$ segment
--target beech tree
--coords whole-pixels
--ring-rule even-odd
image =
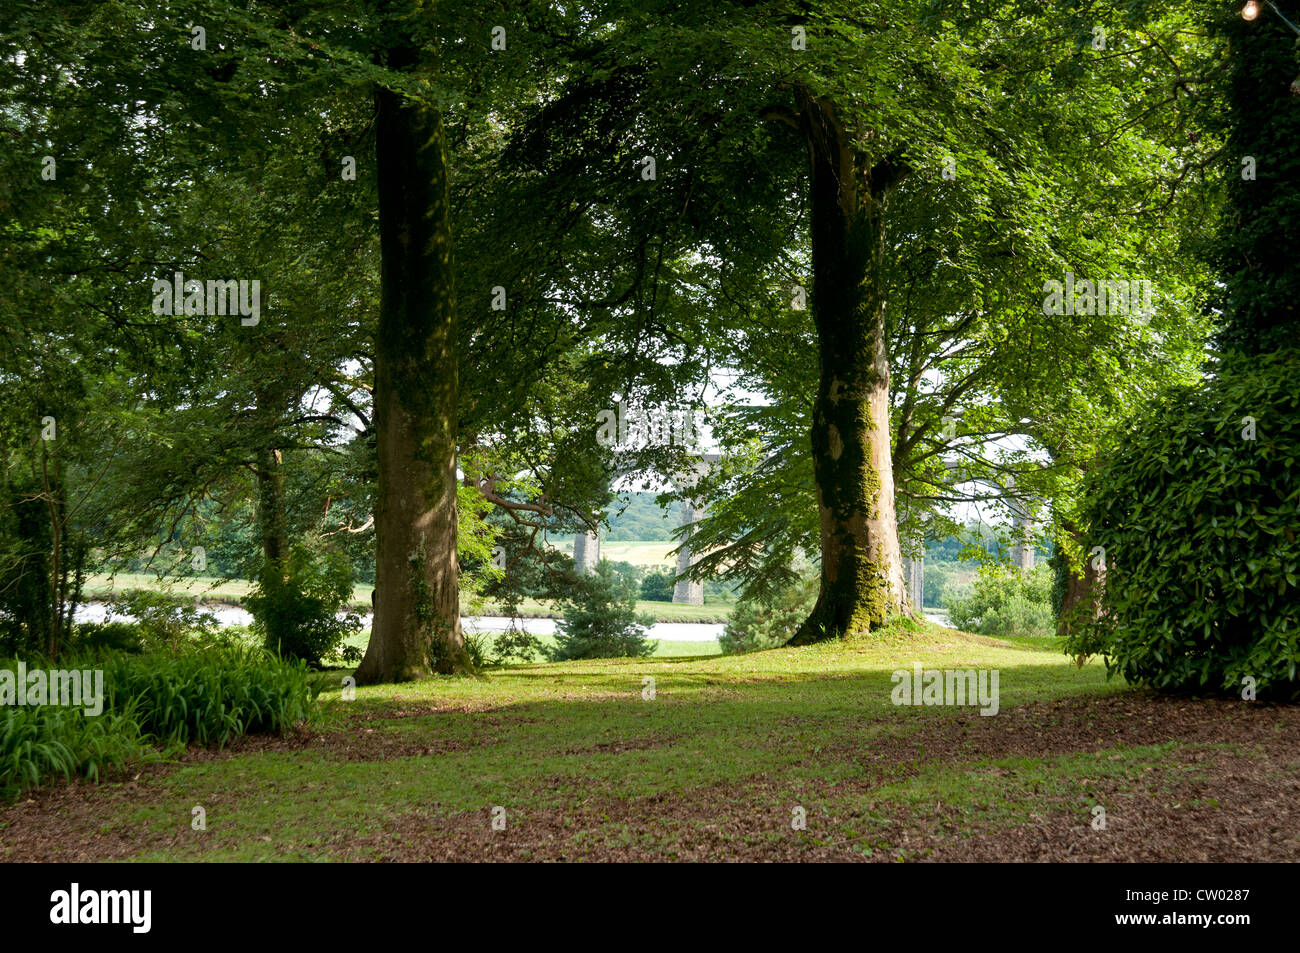
[[[817,606],[794,640],[799,643],[871,630],[902,606],[896,464],[905,467],[909,500],[924,500],[924,484],[951,489],[941,458],[1044,427],[995,404],[1003,394],[1022,412],[1031,389],[1044,383],[1060,392],[1075,383],[1056,371],[1063,351],[1084,356],[1079,374],[1107,373],[1085,353],[1101,343],[1123,364],[1134,342],[1168,333],[1180,358],[1142,363],[1179,368],[1192,321],[1187,277],[1142,248],[1150,239],[1125,208],[1156,185],[1141,156],[1172,163],[1181,144],[1157,133],[1149,100],[1184,78],[1161,65],[1160,36],[1150,34],[1139,15],[1091,8],[1070,13],[1034,5],[824,4],[791,12],[759,4],[715,4],[706,9],[607,3],[591,5],[591,18],[609,27],[569,54],[562,81],[541,110],[552,139],[582,158],[583,177],[567,177],[578,212],[596,222],[612,208],[653,208],[657,216],[631,219],[619,249],[659,243],[655,288],[667,285],[722,325],[710,333],[713,352],[772,381],[771,371],[786,370],[792,395],[816,378],[801,400],[817,520],[812,546],[820,555],[821,586]],[[1165,292],[1153,317],[1044,314],[1043,281],[1077,268],[1150,274]],[[751,552],[809,528],[784,499],[757,523],[718,514],[697,540],[728,545],[700,563],[700,572],[774,565]],[[654,187],[614,191],[584,182],[599,158],[603,170],[639,156],[659,156]],[[1009,463],[993,452],[975,460],[993,486],[1021,473],[1032,483],[1036,465],[1025,456]],[[724,510],[754,512],[724,488],[725,466],[714,479]],[[775,330],[793,335],[815,362],[766,337]],[[954,445],[944,417],[970,417]],[[1098,153],[1088,138],[1101,127],[1114,141]],[[773,415],[746,411],[750,420],[772,424]]]

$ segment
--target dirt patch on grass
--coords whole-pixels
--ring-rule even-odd
[[[606,754],[615,754],[640,750],[649,750],[669,746],[681,736],[666,736],[655,733],[648,733],[636,737],[565,749],[561,753],[565,755]]]
[[[420,811],[388,819],[380,831],[344,844],[345,858],[396,861],[446,860],[995,861],[1292,861],[1300,859],[1300,709],[1129,693],[1028,704],[991,717],[956,715],[909,732],[838,748],[809,759],[850,757],[869,768],[862,777],[821,786],[802,780],[797,785],[760,774],[737,786],[713,786],[633,800],[602,791],[564,811],[507,809],[506,830],[493,830],[490,809],[448,816]],[[879,788],[939,764],[961,765],[1019,757],[1041,758],[1160,745],[1179,742],[1158,764],[1128,776],[1080,779],[1076,803],[1044,802],[1025,819],[1011,823],[940,803],[906,810],[879,799]],[[1105,808],[1105,829],[1095,829],[1089,804]],[[796,805],[806,812],[806,830],[792,828]],[[819,794],[839,806],[834,814],[819,806]],[[990,776],[1009,776],[1015,772],[993,767]]]
[[[910,731],[909,724],[900,724],[897,731],[873,733],[863,741],[828,745],[814,758],[841,757],[865,763],[891,766],[1013,757],[1035,757],[1094,751],[1104,748],[1150,746],[1179,741],[1189,744],[1257,744],[1274,735],[1300,738],[1300,707],[1266,705],[1215,699],[1173,698],[1143,691],[1033,702],[986,717],[971,709],[950,710]]]
[[[1300,859],[1300,780],[1296,771],[1294,745],[1284,761],[1275,750],[1253,757],[1228,751],[1200,752],[1194,778],[1155,790],[1121,790],[1133,786],[1108,781],[1091,785],[1089,798],[1105,810],[1105,828],[1095,827],[1092,812],[1051,811],[1031,825],[961,832],[948,823],[938,823],[937,830],[909,832],[899,846],[912,859],[940,861],[974,861],[1269,862],[1293,862]]]

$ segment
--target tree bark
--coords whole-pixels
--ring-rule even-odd
[[[811,437],[821,530],[821,586],[815,609],[790,642],[796,645],[870,632],[904,607],[904,582],[895,508],[890,435],[890,368],[886,344],[880,268],[884,249],[884,210],[887,193],[904,173],[900,164],[887,160],[868,167],[827,101],[800,90],[800,123],[811,155],[812,311],[818,337],[820,370]]]
[[[284,562],[288,547],[282,471],[280,456],[275,449],[264,451],[262,460],[256,472],[259,498],[258,519],[264,560],[263,567],[263,577],[284,583]]]
[[[62,470],[61,461],[56,454],[52,461],[46,449],[42,445],[42,485],[49,516],[51,544],[48,581],[49,613],[45,651],[50,660],[58,660],[62,644],[64,600],[63,574],[64,512]]]
[[[261,592],[270,602],[272,609],[265,618],[267,644],[278,649],[283,644],[285,633],[283,629],[286,616],[282,611],[288,580],[286,562],[289,549],[284,494],[284,486],[280,454],[274,449],[263,450],[256,471],[258,491],[258,521],[263,557],[258,579]],[[266,395],[259,395],[259,405],[265,412],[275,406]]]
[[[459,617],[456,492],[456,405],[458,389],[452,247],[444,128],[440,111],[381,88],[377,94],[377,161],[381,255],[381,303],[375,353],[374,421],[377,437],[379,478],[375,518],[377,541],[375,608],[370,642],[356,677],[359,684],[402,681],[468,669]],[[414,51],[390,51],[389,67],[404,68],[415,58]]]
[[[1084,562],[1082,576],[1071,571],[1066,563],[1067,579],[1059,613],[1057,635],[1063,638],[1070,638],[1082,627],[1096,621],[1100,612],[1101,585],[1103,581],[1103,572],[1093,566],[1093,559],[1086,545],[1074,527],[1067,524],[1064,529],[1071,534],[1084,552]]]

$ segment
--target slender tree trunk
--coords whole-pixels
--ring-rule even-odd
[[[259,579],[260,588],[272,607],[265,620],[267,645],[278,651],[284,640],[283,623],[286,616],[275,608],[283,606],[287,579],[286,559],[288,554],[288,542],[281,454],[276,449],[264,450],[256,471],[258,488],[258,520],[263,558]],[[274,405],[268,394],[259,398],[259,405],[265,412]]]
[[[62,468],[57,454],[51,462],[43,445],[42,450],[42,476],[43,490],[49,514],[51,541],[48,582],[49,602],[49,615],[46,646],[46,654],[52,660],[57,659],[60,651],[63,626],[62,614],[64,605],[62,580],[63,568],[62,554],[63,535]]]
[[[1082,574],[1077,574],[1070,570],[1066,563],[1067,580],[1058,617],[1057,635],[1069,639],[1082,627],[1090,624],[1098,618],[1103,577],[1101,570],[1093,566],[1093,560],[1085,543],[1081,540],[1077,531],[1073,526],[1065,525],[1065,529],[1073,536],[1084,552],[1084,564]]]
[[[444,128],[440,112],[382,89],[378,93],[376,122],[381,250],[381,304],[375,354],[375,418],[379,472],[375,519],[377,538],[375,608],[370,645],[355,678],[362,684],[410,680],[436,672],[449,673],[468,669],[459,617],[456,494],[456,405],[458,389],[452,250]],[[389,66],[405,67],[414,54],[399,50],[390,55]]]
[[[277,579],[282,584],[284,580],[284,562],[288,547],[281,455],[276,449],[266,450],[257,471],[259,498],[258,516],[264,560],[264,574]]]
[[[820,372],[811,436],[821,529],[821,588],[814,610],[790,642],[802,644],[871,631],[904,606],[904,583],[895,509],[890,437],[889,360],[886,347],[880,267],[883,251],[884,199],[903,171],[888,160],[867,169],[827,101],[801,93],[801,124],[808,143],[812,167],[813,315],[818,335]]]

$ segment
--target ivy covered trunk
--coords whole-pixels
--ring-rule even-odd
[[[456,406],[458,382],[453,289],[453,265],[444,128],[440,111],[382,89],[378,92],[376,125],[381,253],[381,304],[375,352],[374,418],[378,453],[378,494],[375,515],[377,542],[375,611],[369,646],[356,677],[360,684],[411,680],[434,672],[451,673],[465,668],[465,652],[459,618],[456,493]],[[410,66],[414,53],[400,50],[390,54],[389,66]]]
[[[790,643],[802,644],[867,632],[882,625],[891,612],[902,611],[904,583],[895,509],[890,436],[889,359],[886,347],[881,270],[885,195],[902,174],[902,167],[887,160],[870,167],[853,145],[828,102],[801,91],[800,121],[811,157],[813,286],[812,307],[819,345],[819,383],[814,405],[811,438],[820,519],[821,585],[815,608]]]

